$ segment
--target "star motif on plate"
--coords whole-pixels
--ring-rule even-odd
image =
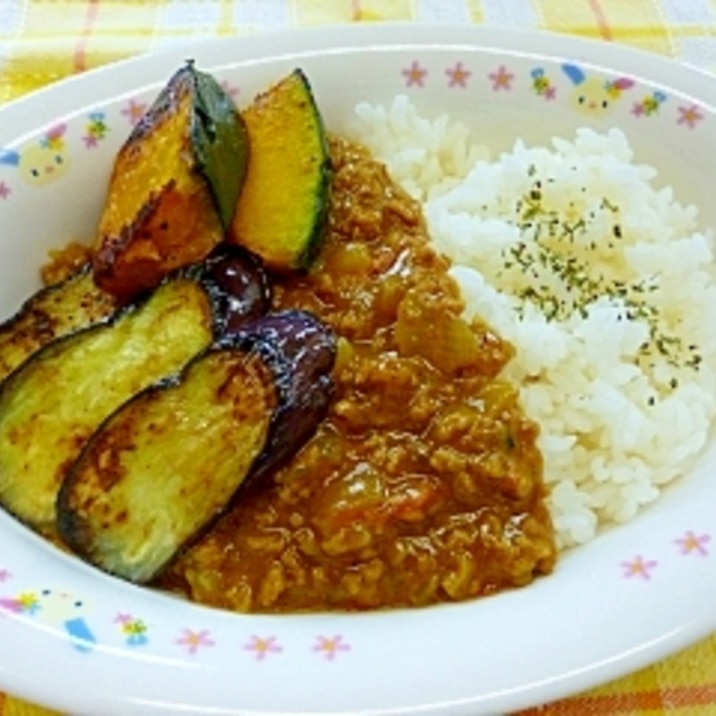
[[[188,629],[184,629],[183,633],[176,641],[177,644],[184,646],[189,654],[196,654],[201,648],[214,646],[215,642],[211,639],[209,630],[195,631]]]
[[[323,655],[326,660],[333,661],[340,652],[345,652],[351,649],[350,645],[344,642],[342,636],[338,635],[331,637],[326,637],[320,634],[317,638],[312,650]]]
[[[636,117],[640,117],[645,115],[645,111],[644,107],[641,102],[635,102],[632,107],[631,114]]]
[[[508,72],[504,65],[501,65],[497,70],[489,74],[488,76],[492,84],[492,91],[511,90],[514,77],[512,73]]]
[[[708,556],[708,550],[706,546],[711,541],[711,536],[707,534],[696,535],[693,531],[688,530],[683,537],[675,540],[675,542],[680,548],[682,555],[687,555],[696,554],[702,556]]]
[[[418,62],[414,60],[409,67],[403,69],[402,73],[406,80],[406,87],[416,86],[423,87],[425,79],[428,73],[426,69],[421,66]]]
[[[658,562],[654,560],[645,560],[641,555],[637,555],[633,559],[621,563],[623,570],[623,577],[628,578],[637,577],[648,582],[651,578],[651,572],[658,566]]]
[[[698,123],[705,118],[696,105],[691,105],[689,106],[682,106],[678,107],[679,117],[677,121],[677,124],[686,126],[692,130]]]
[[[448,84],[449,87],[454,87],[467,88],[467,82],[472,73],[464,67],[462,62],[457,62],[454,67],[446,69],[445,72],[449,79]]]
[[[132,125],[135,125],[143,115],[146,109],[146,104],[137,102],[133,99],[130,99],[126,106],[121,110],[121,114],[126,117]]]
[[[255,656],[258,661],[263,661],[268,655],[281,653],[283,649],[277,642],[276,636],[264,637],[253,635],[249,643],[243,646],[244,650],[254,652]]]

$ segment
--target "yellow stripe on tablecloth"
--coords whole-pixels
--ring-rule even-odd
[[[292,0],[293,15],[297,25],[313,25],[350,22],[354,20],[355,4],[353,0]]]
[[[478,25],[484,23],[484,13],[482,3],[478,0],[467,0],[466,4],[471,22]]]
[[[110,61],[143,53],[151,49],[154,30],[161,7],[155,3],[115,2],[104,2],[100,0],[90,0],[86,3],[87,11],[83,26],[75,48],[74,63],[78,71],[94,68],[105,64]]]
[[[343,23],[354,21],[395,21],[416,19],[414,4],[411,0],[293,0],[292,4],[294,16],[298,24]]]
[[[670,55],[675,53],[669,30],[664,24],[657,0],[631,0],[627,3],[622,0],[571,0],[567,4],[562,0],[539,0],[536,4],[540,13],[544,27],[557,31],[575,33],[584,36],[626,43],[644,50]]]
[[[678,659],[658,663],[649,670],[654,672],[659,685],[664,693],[664,705],[666,709],[683,708],[688,705],[683,701],[691,695],[699,697],[701,704],[708,697],[708,713],[713,714],[716,710],[716,635],[710,639],[702,641],[679,655]],[[692,691],[683,691],[688,686]],[[697,713],[706,713],[705,710]]]
[[[156,4],[125,2],[103,2],[99,0],[73,1],[54,0],[36,0],[27,4],[21,27],[11,42],[11,48],[2,68],[3,81],[0,85],[0,103],[4,102],[73,74],[150,50],[158,8]]]
[[[538,708],[523,711],[517,716],[658,716],[667,712],[679,716],[713,716],[716,710],[716,634],[709,638],[670,658],[610,683],[593,689],[580,695]]]
[[[0,700],[0,716],[60,716],[57,712],[48,710],[8,696],[4,704]]]
[[[360,21],[380,20],[395,21],[414,19],[413,8],[412,3],[408,0],[354,0],[354,14],[355,20]]]
[[[25,3],[26,9],[23,26],[23,35],[41,38],[58,35],[76,36],[77,30],[82,27],[90,1],[74,2],[67,0],[36,0],[33,2]]]
[[[0,82],[0,104],[59,80],[73,73],[72,57],[74,46],[74,39],[58,37],[42,39],[23,39],[16,42],[2,69],[2,82]],[[31,51],[23,49],[28,44],[32,45]]]
[[[234,4],[232,0],[221,0],[219,4],[219,10],[218,21],[216,27],[216,36],[221,37],[225,37],[233,35],[237,33],[237,29],[234,22],[233,15],[233,6]],[[161,33],[165,28],[157,28],[157,34]]]

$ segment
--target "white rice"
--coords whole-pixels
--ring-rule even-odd
[[[481,316],[517,348],[505,374],[519,384],[525,412],[539,423],[550,505],[560,547],[589,542],[603,524],[628,521],[659,496],[662,487],[686,471],[705,444],[715,412],[716,331],[710,329],[710,312],[716,301],[713,236],[698,229],[696,208],[679,204],[670,188],[656,189],[656,169],[636,163],[625,135],[616,129],[603,134],[581,128],[572,139],[555,138],[550,146],[529,148],[518,140],[511,151],[494,159],[471,138],[467,127],[444,116],[434,120],[421,117],[406,97],[398,97],[390,107],[359,105],[349,135],[367,145],[389,168],[394,178],[422,203],[435,247],[453,260],[452,274],[462,289],[468,317]],[[576,270],[586,271],[602,296],[592,297]],[[529,195],[539,190],[539,217],[529,217]],[[574,256],[572,268],[555,269],[555,257]],[[530,300],[525,291],[539,289],[542,297]],[[570,240],[564,227],[577,225]],[[643,343],[649,344],[648,355],[639,354]],[[698,370],[686,364],[697,356]],[[552,219],[556,236],[547,238]],[[539,222],[539,242],[534,237]]]

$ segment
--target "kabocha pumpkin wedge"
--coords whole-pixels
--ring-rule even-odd
[[[58,495],[57,508],[59,534],[78,555],[106,571],[140,584],[154,577],[182,546],[220,514],[245,478],[264,445],[276,403],[276,392],[272,376],[259,357],[236,347],[210,350],[196,357],[177,379],[150,387],[125,403],[99,427],[72,467]]]
[[[0,326],[0,381],[32,354],[53,340],[87,326],[107,320],[119,307],[115,297],[99,288],[94,282],[89,264],[87,264],[57,284],[43,288],[26,300],[17,312]]]
[[[259,269],[242,254],[228,250],[170,276],[146,298],[115,313],[110,320],[56,339],[32,355],[0,384],[0,504],[35,530],[52,533],[55,525],[55,502],[58,490],[71,463],[102,420],[135,393],[165,377],[175,374],[192,358],[228,330],[263,313],[268,307],[268,292]],[[247,274],[244,280],[237,279],[239,273]],[[232,296],[235,287],[240,293]]]
[[[318,250],[327,218],[331,172],[328,146],[322,119],[306,77],[300,69],[296,70],[259,96],[242,113],[248,133],[251,150],[245,183],[239,198],[229,237],[231,241],[244,246],[261,257],[269,268],[280,272],[307,268]]]
[[[212,76],[199,71],[189,62],[173,76],[121,148],[116,158],[95,244],[94,277],[99,286],[122,299],[128,299],[155,286],[172,270],[203,259],[222,240],[232,219],[245,174],[249,149],[245,126],[232,100]]]

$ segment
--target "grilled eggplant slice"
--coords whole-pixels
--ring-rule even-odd
[[[325,415],[332,395],[333,385],[330,374],[333,368],[336,352],[336,338],[330,327],[308,312],[297,310],[289,310],[267,315],[239,330],[233,340],[246,349],[258,353],[273,373],[278,392],[279,402],[272,418],[270,431],[265,448],[258,457],[251,471],[252,481],[279,466],[294,454],[313,433]]]
[[[100,220],[94,260],[94,278],[103,289],[126,300],[154,287],[172,270],[204,259],[222,239],[231,222],[248,163],[248,138],[243,121],[230,97],[211,75],[197,71],[190,62],[174,74],[149,110],[142,118],[116,157],[103,213]]]
[[[0,326],[0,382],[32,354],[51,341],[64,335],[108,319],[119,307],[115,297],[101,290],[93,281],[90,265],[86,264],[77,271],[58,283],[39,290],[22,305],[17,313]]]
[[[55,519],[55,498],[65,472],[96,427],[111,411],[138,390],[180,369],[191,357],[210,343],[213,336],[210,298],[199,284],[189,279],[177,278],[164,284],[143,304],[123,312],[111,323],[94,326],[53,342],[34,355],[0,385],[0,503],[23,521],[39,530],[51,528]]]
[[[233,333],[244,325],[266,314],[270,310],[272,295],[272,288],[270,280],[260,260],[245,249],[223,243],[210,257],[200,264],[199,269],[202,282],[211,288],[212,297],[216,304],[215,315],[221,318],[221,325],[216,326],[218,336]]]
[[[59,534],[77,554],[104,570],[134,582],[143,583],[153,578],[186,543],[220,514],[243,481],[264,446],[276,403],[276,391],[271,373],[257,355],[229,345],[208,350],[192,360],[178,378],[150,387],[129,400],[103,423],[84,448],[61,487],[57,502]]]
[[[0,504],[29,525],[41,531],[51,531],[55,518],[55,498],[64,476],[85,442],[103,419],[137,391],[180,370],[187,361],[227,331],[268,308],[267,281],[259,266],[242,252],[227,248],[207,261],[176,273],[144,301],[121,310],[108,323],[98,324],[52,342],[33,355],[0,384]]]
[[[141,584],[155,578],[176,554],[200,534],[227,508],[238,489],[249,479],[255,480],[299,449],[321,420],[329,401],[335,342],[331,330],[312,315],[301,311],[288,311],[263,317],[222,338],[192,360],[178,376],[149,387],[128,400],[100,425],[71,467],[57,497],[57,522],[60,536],[79,555],[105,571]]]

